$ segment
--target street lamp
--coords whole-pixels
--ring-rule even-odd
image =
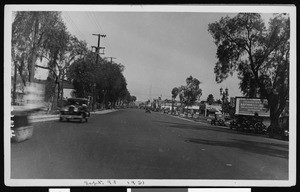
[[[222,86],[220,89],[220,94],[222,102],[222,113],[224,113],[224,105],[226,99],[227,101],[228,94],[229,96],[228,89],[227,87],[224,92]]]

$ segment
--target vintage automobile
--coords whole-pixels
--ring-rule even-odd
[[[145,113],[151,113],[151,108],[150,107],[146,107],[145,109]]]
[[[226,126],[225,121],[225,116],[222,114],[215,114],[215,116],[211,121],[211,125],[213,125]]]
[[[267,128],[263,123],[262,121],[257,121],[259,122],[255,122],[254,127],[254,129],[255,133],[262,134],[266,134],[267,130]]]
[[[67,103],[65,107],[61,108],[60,112],[60,116],[59,120],[62,121],[66,120],[68,121],[72,119],[79,119],[81,123],[82,122],[88,122],[88,118],[90,117],[90,113],[87,106],[88,106],[88,99],[82,98],[69,98],[68,100],[67,98]]]

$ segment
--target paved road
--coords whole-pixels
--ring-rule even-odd
[[[11,145],[11,178],[32,179],[36,178],[43,179],[162,179],[249,179],[284,180],[288,179],[288,142],[259,136],[255,136],[205,124],[201,124],[184,120],[167,115],[158,113],[147,114],[137,109],[127,109],[111,113],[91,116],[88,123],[66,122],[51,121],[35,123],[34,135],[31,139],[21,143]]]

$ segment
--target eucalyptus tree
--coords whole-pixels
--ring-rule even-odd
[[[227,16],[214,23],[209,24],[208,29],[212,36],[217,47],[217,56],[218,60],[215,65],[214,72],[216,76],[216,81],[220,83],[236,71],[240,80],[240,88],[244,95],[248,97],[257,97],[268,100],[268,106],[270,110],[271,125],[276,127],[278,123],[278,118],[284,109],[289,96],[289,67],[290,61],[289,57],[290,47],[290,19],[288,14],[276,14],[270,19],[268,27],[265,26],[260,14],[254,13],[238,13],[235,17],[231,18]]]
[[[12,24],[12,58],[18,65],[19,73],[24,83],[25,86],[26,82],[31,82],[34,80],[35,64],[41,53],[41,48],[44,42],[44,37],[50,34],[51,30],[54,25],[59,19],[60,12],[38,11],[19,11],[14,13],[14,20]]]
[[[32,82],[34,78],[35,67],[40,67],[49,70],[48,79],[50,83],[46,86],[49,90],[48,92],[52,94],[57,92],[57,99],[62,93],[62,88],[60,83],[64,78],[67,69],[74,60],[87,51],[86,44],[87,43],[79,41],[76,37],[69,34],[65,25],[62,20],[60,12],[43,11],[39,12],[31,11],[14,12],[14,20],[12,26],[12,56],[13,64],[16,68],[23,82],[24,86],[26,86],[26,82]],[[58,91],[55,91],[57,87]]]
[[[186,85],[179,87],[179,92],[180,102],[186,106],[190,106],[194,104],[196,100],[199,100],[202,94],[202,90],[200,87],[201,82],[198,79],[191,76],[189,76],[186,80]]]

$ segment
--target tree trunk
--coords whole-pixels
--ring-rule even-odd
[[[57,96],[56,103],[57,101],[57,106],[60,107],[60,102],[59,104],[60,96],[60,89],[61,91],[60,87],[60,83],[58,81],[57,86]]]
[[[278,96],[274,94],[272,95],[271,95],[269,100],[268,101],[270,108],[270,121],[271,119],[270,129],[271,133],[277,129],[278,129],[279,122],[279,118],[281,113],[278,108],[279,107],[278,104],[279,106]]]
[[[31,65],[29,67],[29,82],[33,82],[34,80],[35,67],[35,63],[37,59],[36,55],[37,43],[36,44],[37,39],[37,35],[39,24],[39,20],[38,16],[39,16],[37,12],[35,15],[35,18],[36,16],[34,27],[33,41],[31,57],[30,62],[27,64]]]
[[[56,109],[57,107],[57,103],[58,97],[57,99],[56,89],[57,83],[54,83],[53,93],[52,100],[52,111]]]
[[[63,91],[63,87],[64,75],[62,76],[61,87],[61,94],[60,101],[62,105],[64,93]]]
[[[16,105],[16,85],[17,71],[17,63],[18,62],[14,61],[14,65],[15,63],[14,68],[14,72],[13,87],[13,100],[12,101],[13,105]]]

